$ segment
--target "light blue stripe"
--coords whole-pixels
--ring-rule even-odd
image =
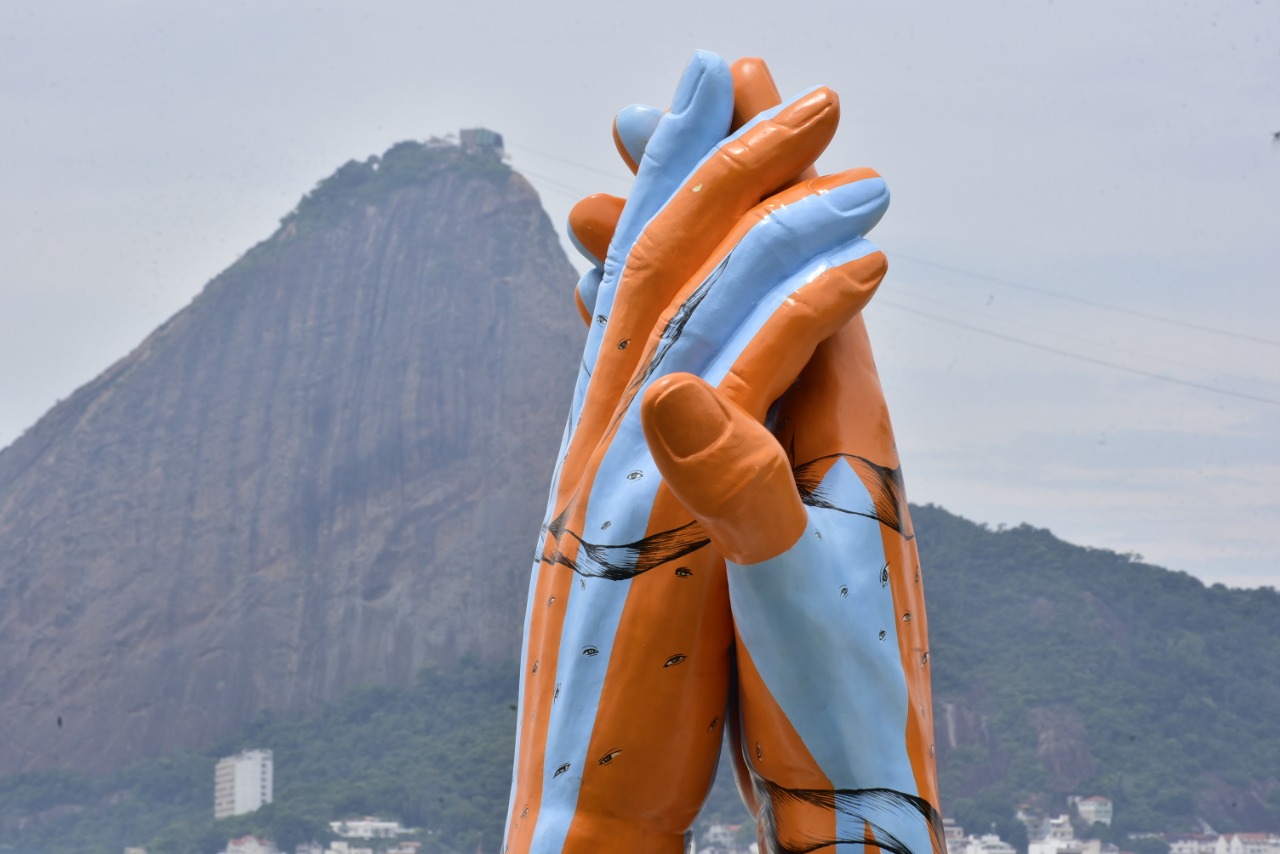
[[[809,508],[810,525],[797,544],[775,559],[748,566],[729,565],[729,590],[737,631],[764,682],[828,779],[836,789],[885,788],[912,795],[918,794],[906,744],[906,724],[909,700],[897,642],[897,625],[903,616],[895,611],[891,586],[880,579],[885,555],[878,521],[822,508]],[[888,810],[864,816],[922,853],[932,849],[927,825],[918,814]],[[871,506],[871,497],[852,468],[842,459],[836,463],[821,485],[843,506]],[[842,838],[861,838],[863,816],[837,815],[837,831]],[[862,850],[851,844],[838,850]]]

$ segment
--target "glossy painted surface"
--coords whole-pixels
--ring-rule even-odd
[[[840,107],[832,92],[817,88],[780,107],[767,69],[757,60],[729,67],[714,54],[698,53],[685,71],[669,113],[628,107],[614,124],[620,149],[639,169],[627,204],[585,200],[570,221],[578,244],[599,266],[581,280],[574,298],[588,325],[587,342],[531,581],[522,666],[521,709],[507,838],[508,851],[678,851],[709,787],[726,722],[745,748],[740,761],[767,850],[798,850],[862,839],[870,827],[886,849],[890,833],[912,851],[934,844],[926,823],[893,818],[911,798],[936,805],[930,755],[921,763],[918,700],[928,707],[928,677],[904,673],[905,654],[922,642],[923,611],[909,582],[895,578],[914,551],[901,543],[905,513],[888,424],[865,395],[879,390],[858,315],[885,272],[884,256],[863,238],[887,208],[888,194],[880,177],[865,169],[814,179],[809,167],[833,135]],[[846,618],[883,622],[907,605],[919,609],[919,619],[869,643]],[[785,392],[777,418],[791,460],[760,422]],[[877,690],[858,693],[831,672],[864,671]],[[865,563],[875,583],[850,576],[831,602],[828,587]],[[855,731],[876,732],[877,751],[858,750]]]

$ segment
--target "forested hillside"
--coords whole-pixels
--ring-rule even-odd
[[[1280,596],[1274,589],[1244,590],[1205,586],[1196,579],[1108,551],[1067,545],[1046,531],[1024,526],[995,533],[931,506],[912,511],[926,567],[939,753],[948,812],[980,829],[1022,800],[1038,800],[1061,808],[1066,794],[1101,794],[1114,799],[1118,830],[1192,829],[1201,818],[1218,830],[1280,830]]]

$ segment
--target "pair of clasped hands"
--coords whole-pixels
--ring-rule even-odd
[[[834,136],[840,111],[836,94],[820,86],[783,105],[765,64],[752,58],[732,64],[700,51],[685,70],[669,112],[630,106],[615,119],[614,142],[636,177],[629,199],[591,195],[570,214],[570,235],[594,266],[579,282],[575,300],[589,332],[536,556],[525,628],[520,719],[506,846],[507,851],[677,852],[709,788],[727,726],[740,788],[758,822],[763,851],[805,850],[868,838],[876,810],[858,812],[856,792],[886,790],[937,803],[922,721],[928,685],[912,664],[923,649],[923,607],[905,577],[918,569],[904,524],[886,528],[859,476],[835,471],[842,457],[897,473],[896,451],[860,313],[887,270],[884,255],[864,238],[889,205],[886,184],[869,168],[817,177],[812,165]],[[792,468],[803,461],[833,472],[822,488],[848,495],[819,513],[802,499]],[[895,831],[891,815],[878,838],[911,838],[914,824]],[[916,624],[898,622],[903,608],[916,608]],[[829,508],[867,506],[866,513]]]

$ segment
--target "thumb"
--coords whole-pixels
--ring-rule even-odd
[[[774,437],[758,422],[698,377],[677,373],[658,379],[646,392],[642,406],[642,422],[649,448],[661,474],[677,499],[700,521],[721,553],[735,564],[750,564],[773,558],[790,548],[804,533],[808,515],[800,499],[785,453]]]

